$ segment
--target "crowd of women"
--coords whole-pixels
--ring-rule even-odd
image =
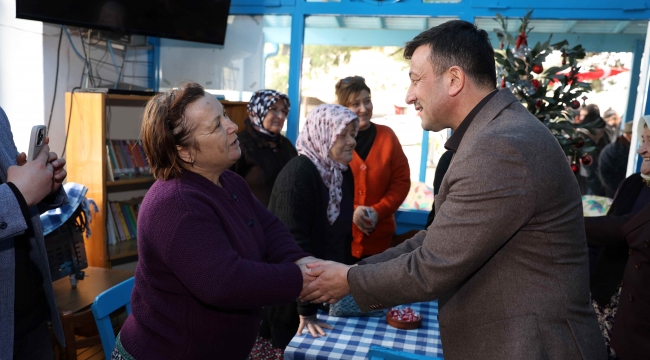
[[[142,127],[142,142],[153,173],[158,180],[150,189],[141,206],[138,222],[139,260],[131,303],[132,311],[118,336],[113,356],[117,359],[204,358],[251,359],[280,358],[292,337],[305,331],[314,336],[324,335],[331,325],[317,321],[318,306],[296,301],[307,278],[305,265],[318,259],[353,264],[368,256],[382,252],[390,246],[396,227],[394,215],[410,190],[410,173],[407,159],[394,132],[388,127],[372,123],[371,91],[362,77],[340,79],[335,88],[338,104],[322,105],[310,112],[295,145],[280,133],[291,108],[288,96],[273,90],[260,90],[250,98],[245,128],[241,132],[228,117],[222,105],[199,85],[190,83],[155,97],[146,106]]]
[[[338,104],[320,105],[310,112],[294,146],[281,132],[292,106],[286,95],[273,90],[259,90],[250,99],[245,127],[241,132],[226,114],[222,105],[199,85],[190,83],[154,97],[147,105],[142,124],[143,145],[156,181],[142,203],[138,221],[139,259],[132,298],[132,316],[128,317],[117,339],[112,359],[211,358],[238,359],[278,359],[295,334],[323,335],[331,326],[316,319],[319,306],[297,301],[303,285],[310,281],[305,265],[319,259],[351,264],[390,248],[396,228],[394,215],[410,189],[409,166],[397,137],[390,128],[372,123],[372,94],[364,79],[357,76],[340,80],[335,87]],[[637,257],[648,247],[650,212],[650,131],[645,126],[640,154],[645,158],[640,172],[622,183],[608,217],[587,219],[586,226],[589,244],[613,249],[602,252],[592,280],[593,301],[612,355],[626,356],[626,349],[639,345],[645,335],[635,333],[639,321],[648,321],[647,276]],[[645,308],[645,320],[635,316],[634,299]]]

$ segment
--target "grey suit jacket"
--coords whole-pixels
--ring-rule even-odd
[[[400,304],[438,299],[440,329],[445,360],[484,359],[606,359],[605,347],[590,300],[588,276],[588,260],[581,201],[578,185],[561,148],[548,129],[525,109],[507,89],[497,93],[476,116],[465,134],[446,174],[435,200],[436,216],[431,226],[403,244],[367,259],[365,265],[351,268],[348,275],[352,295],[362,310],[391,307]]]
[[[2,108],[0,108],[0,178],[3,182],[0,186],[0,360],[11,360],[13,356],[14,326],[15,270],[14,237],[25,233],[28,227],[17,200],[14,194],[7,184],[7,168],[16,164],[17,150],[15,146],[9,122]],[[40,218],[40,213],[61,206],[68,201],[62,186],[52,204],[41,203],[30,207],[31,223],[35,235],[29,238],[31,246],[30,256],[41,272],[44,280],[43,284],[48,303],[53,328],[59,342],[63,345],[64,341],[63,331],[56,306]]]

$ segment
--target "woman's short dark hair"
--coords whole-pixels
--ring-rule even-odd
[[[479,29],[473,24],[462,20],[451,20],[422,32],[406,44],[404,52],[405,59],[410,59],[417,48],[428,45],[430,46],[430,60],[435,73],[442,74],[453,66],[459,66],[477,86],[492,89],[496,88],[496,72],[494,56],[494,50],[491,44],[488,34],[485,30]]]
[[[154,96],[147,104],[144,112],[141,132],[143,147],[150,166],[151,172],[156,179],[168,180],[174,178],[179,178],[183,168],[181,164],[185,162],[180,157],[176,146],[193,149],[198,148],[192,133],[194,129],[189,124],[185,115],[185,111],[190,104],[202,98],[205,94],[203,87],[195,83],[186,83],[175,89]]]
[[[337,104],[347,107],[349,104],[351,99],[356,96],[364,90],[368,91],[370,93],[370,88],[366,85],[364,77],[359,76],[354,76],[348,77],[339,80],[335,86],[335,91],[337,99]]]

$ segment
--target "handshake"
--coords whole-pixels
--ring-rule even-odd
[[[336,262],[323,260],[310,256],[301,259],[295,262],[301,269],[303,278],[303,288],[299,299],[304,302],[321,303],[334,303],[349,294],[350,290],[347,278],[347,273],[352,266],[342,264]]]
[[[350,293],[349,286],[347,280],[347,272],[352,266],[341,264],[336,262],[323,260],[311,256],[300,259],[294,263],[301,268],[303,279],[303,287],[300,297],[300,301],[319,304],[326,303],[334,303]],[[297,335],[302,335],[304,328],[315,338],[326,335],[323,329],[333,329],[333,327],[326,323],[318,321],[315,314],[310,316],[306,316],[300,315],[300,323],[297,331]]]

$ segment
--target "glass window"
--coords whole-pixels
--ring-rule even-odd
[[[287,78],[291,20],[290,16],[229,16],[225,45],[221,46],[167,39],[161,39],[160,67],[161,71],[160,90],[164,91],[185,81],[194,81],[205,87],[208,92],[224,96],[225,100],[238,101],[248,101],[253,92],[266,87],[273,88],[287,93],[286,80],[282,81],[282,77]],[[274,63],[282,63],[278,58],[286,58],[286,68]],[[278,36],[278,32],[284,32],[287,36]]]

